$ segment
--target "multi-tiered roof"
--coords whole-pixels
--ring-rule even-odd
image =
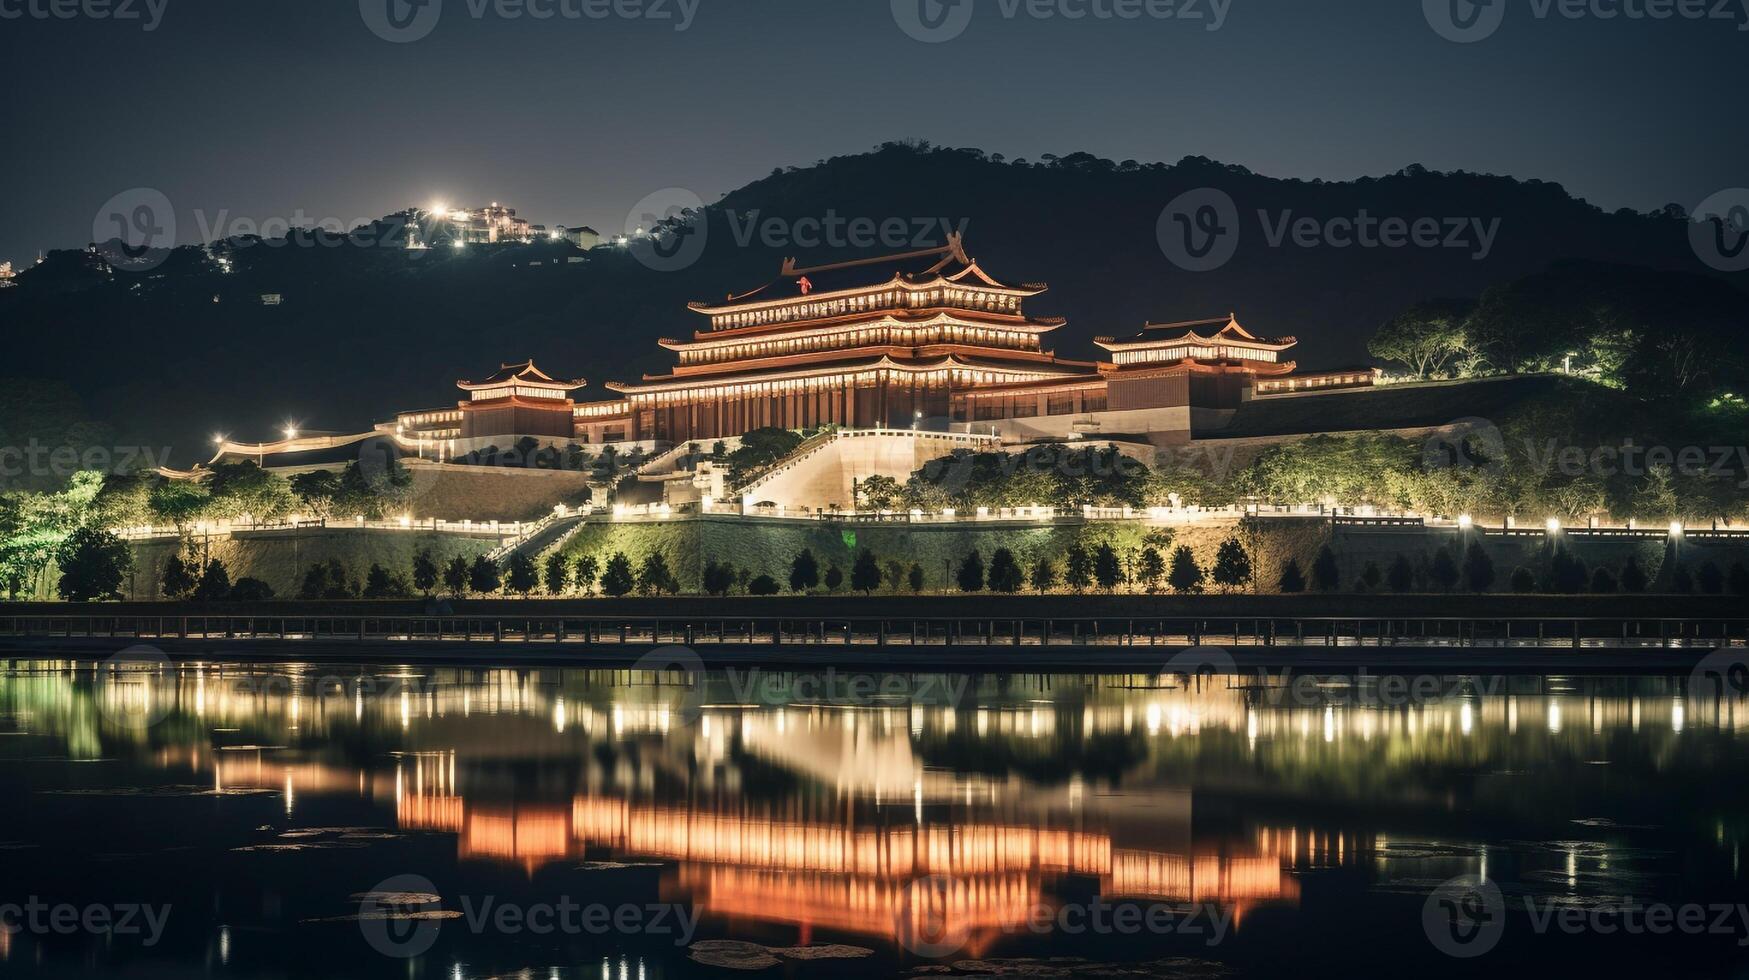
[[[1239,323],[1233,313],[1225,317],[1160,324],[1147,323],[1140,333],[1125,338],[1095,337],[1096,345],[1111,353],[1113,366],[1117,371],[1158,368],[1179,365],[1198,365],[1237,368],[1268,375],[1292,373],[1296,362],[1281,360],[1280,355],[1298,344],[1294,337],[1264,338],[1252,334]]]
[[[564,398],[571,392],[587,385],[586,379],[557,379],[540,370],[532,359],[514,364],[501,364],[499,371],[480,381],[458,380],[457,387],[470,392],[475,401],[509,397]]]
[[[916,372],[952,371],[992,381],[1032,379],[1085,372],[1093,364],[1060,360],[1042,348],[1041,337],[1063,325],[1064,319],[1026,317],[1022,302],[1045,291],[1044,284],[1009,285],[991,276],[966,254],[960,236],[950,234],[946,246],[805,268],[786,258],[776,278],[752,290],[728,296],[722,303],[690,303],[689,308],[708,318],[708,329],[696,331],[690,340],[662,339],[660,345],[679,354],[679,364],[670,375],[646,375],[641,383],[610,383],[609,388],[630,393],[666,390],[719,381],[801,377],[874,368]]]

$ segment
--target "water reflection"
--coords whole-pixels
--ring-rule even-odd
[[[146,665],[118,671],[93,663],[16,661],[0,680],[0,786],[43,815],[14,833],[69,862],[92,842],[49,825],[56,794],[163,794],[180,787],[238,803],[204,818],[224,827],[208,845],[218,866],[242,860],[257,918],[245,943],[297,943],[307,912],[281,879],[308,869],[261,863],[280,850],[315,860],[329,847],[359,856],[432,840],[449,854],[392,850],[394,867],[447,878],[452,888],[547,888],[548,874],[647,874],[655,897],[694,908],[717,936],[793,945],[838,941],[877,947],[889,972],[916,965],[902,943],[920,915],[965,940],[960,958],[1029,951],[1028,917],[1066,902],[1213,904],[1232,913],[1235,937],[1204,956],[1244,967],[1274,962],[1289,940],[1303,957],[1337,949],[1327,927],[1400,894],[1398,933],[1417,930],[1419,898],[1451,875],[1471,874],[1567,902],[1727,893],[1739,887],[1748,704],[1732,692],[1696,697],[1685,677],[1491,676],[1413,679],[1255,674],[1178,678],[1153,675],[868,675],[725,672],[705,675],[603,670]],[[682,969],[673,956],[603,946],[598,964],[568,950],[567,976]],[[413,971],[421,975],[477,975],[473,960],[528,969],[526,954],[471,948],[465,935]],[[213,920],[200,970],[234,965],[232,924]],[[387,833],[317,823],[339,812],[376,816]],[[0,960],[30,942],[37,962],[50,942],[0,933]],[[192,883],[220,892],[224,873],[192,866]],[[1133,959],[1136,951],[1096,944],[1077,953]],[[946,881],[924,908],[916,883]],[[396,965],[365,960],[366,972],[396,972]],[[360,889],[351,879],[323,901]],[[140,820],[162,819],[129,799]]]

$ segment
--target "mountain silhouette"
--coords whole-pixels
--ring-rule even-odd
[[[686,304],[748,290],[773,278],[788,255],[809,264],[941,242],[945,228],[963,229],[968,252],[1000,279],[1050,284],[1028,312],[1069,320],[1045,342],[1063,357],[1093,358],[1092,337],[1133,333],[1142,324],[1236,313],[1256,333],[1299,337],[1294,356],[1306,370],[1370,363],[1364,344],[1381,322],[1415,303],[1438,297],[1470,297],[1568,258],[1710,274],[1689,243],[1689,221],[1681,209],[1605,212],[1550,182],[1410,167],[1390,176],[1335,182],[1272,178],[1196,156],[1169,165],[1106,161],[1083,153],[1026,161],[922,144],[889,144],[868,152],[775,171],[702,209],[702,247],[677,271],[651,267],[636,249],[602,246],[585,253],[564,242],[406,250],[404,213],[353,237],[301,231],[279,240],[239,239],[152,255],[150,270],[110,269],[98,247],[53,252],[0,293],[0,315],[13,356],[6,374],[67,382],[125,443],[172,448],[179,465],[205,457],[214,431],[247,440],[270,438],[287,419],[307,430],[355,431],[399,411],[453,404],[456,379],[488,375],[501,363],[533,358],[550,371],[589,379],[581,399],[609,398],[605,382],[666,370],[674,361],[656,340],[687,335],[705,324]],[[1159,239],[1163,208],[1190,192],[1230,199],[1239,237],[1229,261],[1209,271],[1189,272],[1170,260]],[[1393,247],[1336,244],[1321,229],[1389,218],[1434,221],[1439,243]],[[1494,229],[1483,248],[1475,229]]]

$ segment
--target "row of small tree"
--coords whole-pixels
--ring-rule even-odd
[[[1498,577],[1492,557],[1479,543],[1470,543],[1460,563],[1444,546],[1418,565],[1401,553],[1383,570],[1376,561],[1367,561],[1351,588],[1356,592],[1456,591],[1461,584],[1466,592],[1484,593],[1493,589]],[[1644,593],[1651,580],[1634,555],[1617,568],[1600,565],[1594,569],[1567,548],[1554,548],[1541,575],[1520,565],[1507,576],[1507,591],[1514,593],[1581,594]],[[1671,588],[1679,594],[1749,595],[1749,569],[1741,562],[1734,562],[1727,572],[1709,559],[1696,572],[1679,562],[1672,569]],[[1300,593],[1310,588],[1323,592],[1342,591],[1340,564],[1334,551],[1326,544],[1314,560],[1310,581],[1293,558],[1285,563],[1277,584],[1282,593]]]

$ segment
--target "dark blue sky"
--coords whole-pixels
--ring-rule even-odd
[[[1442,38],[1420,0],[1223,0],[1225,23],[1211,32],[1212,0],[1192,0],[1198,20],[1151,17],[1140,0],[972,0],[963,34],[938,44],[909,37],[889,0],[701,0],[685,31],[678,0],[616,0],[668,18],[506,17],[482,0],[446,0],[431,33],[412,43],[387,43],[369,29],[359,0],[164,0],[161,23],[33,17],[49,0],[0,0],[0,120],[0,258],[27,262],[37,249],[83,245],[101,204],[127,188],[156,187],[172,201],[183,242],[237,219],[370,217],[421,202],[511,203],[530,219],[617,229],[634,201],[665,186],[687,187],[707,200],[772,170],[907,137],[1024,157],[1085,151],[1117,160],[1169,161],[1197,153],[1273,175],[1342,179],[1394,171],[1409,163],[1549,179],[1606,208],[1693,205],[1717,190],[1749,183],[1740,74],[1749,54],[1743,0],[1730,0],[1732,20],[1598,18],[1624,0],[1603,0],[1577,20],[1546,9],[1542,0],[1498,0],[1505,17],[1489,38],[1468,44]],[[1096,16],[1129,1],[1144,12],[1136,21]],[[543,7],[579,9],[584,0],[533,0]]]

